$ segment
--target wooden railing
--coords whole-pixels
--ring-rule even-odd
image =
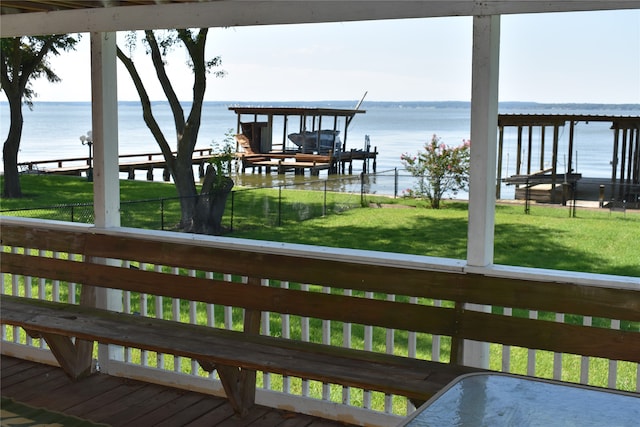
[[[18,167],[30,170],[38,170],[50,168],[61,168],[67,166],[73,166],[79,163],[89,165],[89,157],[75,157],[73,158],[50,159],[44,160],[35,160],[18,163]],[[151,161],[153,160],[164,161],[163,153],[155,152],[153,153],[123,154],[119,155],[120,160],[130,159]],[[194,150],[194,156],[206,156],[212,154],[212,148],[198,148]],[[172,154],[177,154],[177,151]]]
[[[44,160],[37,160],[17,163],[21,171],[27,173],[46,173],[68,175],[80,175],[81,173],[88,172],[92,166],[92,159],[89,157],[78,157],[74,158],[68,158]],[[153,180],[153,169],[156,168],[164,169],[163,179],[169,182],[170,176],[163,153],[141,153],[139,154],[124,154],[119,156],[119,168],[120,172],[128,172],[128,179],[135,179],[135,170],[147,171],[147,180]],[[194,165],[198,165],[200,177],[204,176],[204,165],[217,154],[213,154],[213,148],[196,148],[193,153],[192,162]],[[172,153],[176,155],[177,151]]]
[[[2,221],[2,293],[78,304],[81,283],[132,290],[110,297],[110,307],[128,313],[237,330],[246,307],[261,312],[262,334],[332,346],[338,354],[343,347],[453,364],[461,364],[467,350],[461,345],[464,338],[491,343],[490,369],[640,392],[640,283],[636,280],[607,276],[502,268],[472,274],[462,261],[188,235],[127,229],[98,230],[90,226],[4,217]],[[327,417],[355,419],[366,425],[388,425],[414,409],[406,398],[266,372],[259,375],[257,402],[273,406],[288,406],[307,413],[324,413]],[[215,377],[204,372],[193,360],[131,348],[103,350],[97,362],[109,374],[139,378],[222,394],[222,387]],[[19,328],[2,325],[3,353],[52,362],[42,340],[31,339]],[[238,291],[203,297],[206,291],[183,289],[184,297],[167,299],[160,296],[167,284],[190,283],[206,286],[207,281],[232,284]],[[265,291],[250,292],[244,283],[257,277]],[[140,277],[139,282],[122,285],[133,277]],[[107,269],[95,260],[102,260],[114,268]]]

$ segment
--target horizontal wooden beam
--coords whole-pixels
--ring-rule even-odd
[[[82,254],[89,258],[107,258],[276,280],[280,280],[346,289],[509,307],[640,321],[640,300],[638,296],[638,284],[627,289],[617,289],[607,286],[586,286],[576,283],[556,283],[552,281],[529,280],[522,278],[498,277],[453,270],[449,272],[435,271],[427,267],[392,265],[385,265],[372,259],[368,263],[356,262],[345,254],[342,260],[327,258],[321,249],[309,254],[303,253],[301,244],[287,253],[270,253],[269,249],[243,245],[246,241],[195,236],[168,238],[172,233],[157,232],[121,233],[88,229],[82,226],[53,227],[47,223],[23,220],[16,221],[6,218],[2,228],[2,245]],[[131,281],[129,290],[153,293],[154,286],[167,276],[163,273],[147,272],[104,266],[87,262],[66,261],[13,254],[3,254],[1,266],[3,272],[28,275],[109,287],[108,281]],[[195,300],[200,291],[194,287],[195,295],[181,295]],[[180,276],[181,283],[199,280]],[[289,301],[294,306],[303,307],[302,301]],[[32,225],[17,225],[12,222],[26,222]],[[235,301],[225,301],[231,306]],[[259,305],[251,308],[265,309]],[[189,292],[188,287],[180,292]],[[274,294],[271,298],[281,298]]]
[[[194,2],[78,9],[44,12],[1,14],[0,19],[0,37],[11,37],[27,35],[59,34],[81,32],[107,32],[150,29],[248,26],[259,25],[336,22],[415,18],[559,12],[628,9],[639,8],[636,0],[607,0],[543,1],[539,0],[517,1],[487,0],[483,1],[469,0],[372,1],[255,1],[217,0],[219,1]]]

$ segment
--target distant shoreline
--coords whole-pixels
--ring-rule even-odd
[[[636,104],[623,103],[619,104],[595,103],[546,103],[523,101],[504,101],[499,103],[499,108],[516,109],[555,109],[583,109],[587,110],[608,109],[618,109],[622,110],[637,109],[640,115],[640,103]],[[227,101],[205,101],[204,105],[223,106],[243,105],[280,106],[317,106],[343,108],[354,108],[358,101],[354,100],[349,101],[341,100],[297,101],[245,101],[229,100]],[[432,108],[470,108],[471,101],[368,101],[364,100],[361,108],[366,109],[367,105],[378,107],[392,107],[415,108],[423,107]],[[63,104],[90,105],[91,101],[34,101],[34,105],[43,104]],[[118,101],[124,105],[139,104],[141,101]],[[168,102],[162,100],[152,101],[152,104],[162,104]],[[0,99],[0,104],[8,106],[8,102]],[[183,104],[189,104],[190,101],[182,101]]]

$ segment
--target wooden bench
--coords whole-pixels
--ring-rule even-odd
[[[192,358],[208,372],[216,369],[231,404],[240,415],[254,404],[257,370],[405,396],[419,405],[456,377],[479,369],[461,365],[465,339],[640,363],[640,334],[637,329],[617,330],[483,312],[465,309],[465,302],[564,313],[640,322],[639,290],[583,286],[489,277],[481,275],[432,271],[423,268],[384,265],[382,258],[378,263],[347,262],[320,256],[322,252],[293,255],[258,249],[240,242],[221,244],[218,240],[165,233],[102,231],[83,226],[60,225],[52,222],[2,219],[2,244],[8,247],[33,249],[26,254],[16,250],[2,253],[1,272],[83,284],[81,305],[2,295],[1,323],[23,327],[31,336],[44,338],[66,373],[75,380],[92,373],[91,350],[95,341]],[[451,337],[450,364],[322,344],[260,335],[261,313],[279,313]],[[95,307],[95,291],[101,287],[241,308],[244,312],[244,330],[236,331],[107,311]],[[103,262],[105,258],[243,276],[247,283],[143,269]],[[294,282],[352,291],[333,293],[294,287]],[[47,251],[85,255],[82,261],[41,255]],[[291,288],[263,285],[263,279],[289,281]],[[441,307],[428,304],[425,297],[449,301]],[[388,300],[390,294],[419,298],[412,302],[406,297]],[[364,298],[365,291],[381,295],[376,298]]]

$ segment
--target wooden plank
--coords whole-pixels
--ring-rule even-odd
[[[71,231],[49,226],[38,225],[14,225],[3,222],[2,226],[1,241],[2,245],[46,250],[81,254],[85,248],[86,235],[83,230]]]
[[[224,405],[219,407],[214,411],[209,412],[197,418],[191,422],[184,424],[183,427],[190,427],[213,426],[217,425],[222,424],[226,421],[231,422],[233,421],[234,412],[230,405]]]
[[[149,384],[130,379],[99,374],[79,383],[71,383],[60,369],[2,355],[0,372],[3,396],[16,399],[13,393],[18,392],[27,397],[21,403],[44,408],[100,423],[107,423],[114,426],[131,425],[166,427],[183,426],[190,424],[198,426],[237,425],[245,422],[234,416],[234,412],[224,398],[167,387]],[[247,418],[253,420],[254,425],[262,427],[280,427],[311,426],[316,418],[275,409],[267,409],[255,406],[256,416],[250,414]],[[38,372],[39,368],[48,368],[46,373],[26,378],[15,388],[4,388],[5,382],[8,377],[6,367],[19,365],[24,372]],[[140,407],[144,407],[145,402],[161,395],[165,395],[171,398],[163,406],[141,414]],[[44,389],[36,382],[43,376],[58,380],[60,387],[49,389],[52,381],[48,381]],[[344,423],[321,420],[318,425],[340,427],[346,427]],[[216,423],[205,422],[201,423],[195,421],[216,418]],[[303,420],[305,424],[291,424],[291,420]],[[22,390],[36,393],[22,393]]]
[[[121,381],[104,381],[101,394],[83,399],[78,402],[73,402],[64,409],[77,416],[86,418],[103,416],[121,409],[122,403],[118,401],[138,392],[144,387],[144,383],[135,381],[119,382]],[[100,376],[100,374],[95,375]]]
[[[60,387],[54,389],[54,392],[46,394],[42,393],[35,395],[31,398],[29,403],[35,406],[42,407],[46,407],[49,405],[53,405],[59,409],[64,410],[73,405],[87,400],[100,395],[106,390],[111,388],[104,385],[100,378],[96,376],[92,376],[83,379],[82,381],[74,382],[66,378],[61,378],[58,382]],[[74,402],[69,405],[67,395],[69,393],[79,395]]]
[[[236,274],[242,274],[352,289],[391,293],[482,304],[602,317],[617,317],[624,320],[640,321],[640,299],[636,290],[607,288],[490,277],[480,275],[433,272],[385,266],[368,266],[352,263],[208,247],[195,244],[190,245],[131,237],[101,235],[96,233],[53,231],[37,224],[32,227],[7,225],[3,224],[2,241],[9,245],[21,246],[82,253],[86,249],[87,255],[111,258],[121,258],[165,265],[175,265],[178,258],[182,267]],[[283,269],[281,265],[296,265],[296,269]],[[5,259],[11,254],[5,254],[1,268],[5,268]],[[30,274],[25,270],[22,274]]]
[[[606,317],[615,313],[623,319],[640,321],[640,301],[635,290],[610,289],[597,287],[492,277],[473,274],[460,274],[417,270],[386,266],[361,264],[337,261],[196,246],[183,245],[123,237],[91,235],[88,239],[94,255],[108,257],[138,254],[140,261],[165,265],[174,265],[177,257],[184,261],[183,267],[211,271],[215,271],[330,286],[348,289],[390,293],[481,304]],[[295,265],[296,269],[283,269],[281,265]]]
[[[472,311],[467,310],[463,315],[459,333],[462,338],[534,349],[596,357],[640,363],[640,333],[636,331],[628,331],[578,325],[535,319],[512,317]]]
[[[190,406],[185,410],[171,414],[167,414],[163,420],[159,420],[155,425],[155,427],[167,427],[184,426],[193,421],[209,413],[217,412],[216,410],[228,407],[222,399],[212,399],[208,397],[203,397],[201,400]]]
[[[109,424],[116,426],[126,426],[147,425],[145,419],[147,415],[163,408],[176,398],[176,394],[165,389],[157,385],[149,385],[144,388],[150,388],[152,392],[150,398],[138,402],[135,407],[120,413],[113,417],[109,417]]]
[[[20,363],[20,359],[7,357],[6,360],[3,360],[1,365],[2,373],[2,378],[7,378],[12,375],[27,369],[27,365]]]
[[[37,398],[42,395],[53,394],[58,393],[60,388],[70,383],[70,380],[66,374],[59,368],[52,366],[50,370],[36,378],[34,378],[27,380],[31,387],[24,387],[23,383],[14,388],[15,391],[5,389],[3,385],[2,390],[4,396],[8,392],[15,399],[19,401],[24,401]],[[43,378],[42,382],[39,378]]]
[[[89,340],[98,339],[104,343],[128,346],[187,357],[197,360],[207,360],[213,363],[253,370],[266,370],[270,372],[373,390],[378,390],[420,399],[428,398],[448,382],[460,374],[475,371],[471,368],[458,367],[445,364],[344,348],[335,349],[319,344],[293,341],[258,335],[248,335],[240,332],[223,330],[202,326],[109,312],[91,308],[6,296],[2,296],[1,322],[50,333],[63,334]]]
[[[119,399],[112,405],[105,405],[105,408],[92,413],[92,417],[113,426],[119,426],[136,419],[148,412],[145,406],[148,401],[153,401],[168,390],[160,385],[146,383],[142,383],[140,387],[135,390],[135,392],[129,393]],[[139,424],[144,425],[144,423]]]
[[[132,424],[151,426],[157,427],[159,423],[176,414],[186,413],[190,413],[192,410],[191,406],[201,401],[205,401],[209,409],[212,405],[209,398],[200,394],[191,392],[184,391],[171,393],[172,396],[165,396],[166,401],[152,410],[147,412],[136,421],[134,420]],[[179,426],[183,424],[174,424],[174,426]],[[162,393],[166,395],[168,393]]]
[[[36,391],[44,384],[48,382],[52,378],[59,383],[63,381],[69,381],[60,370],[51,366],[39,365],[31,369],[20,372],[18,375],[13,375],[6,377],[3,370],[2,385],[2,395],[11,395],[15,398],[20,399],[26,399],[34,396],[34,390]],[[35,387],[26,389],[22,385],[26,380]]]
[[[616,317],[623,320],[640,321],[640,299],[636,290],[607,288],[491,277],[479,275],[432,272],[394,267],[369,265],[365,268],[359,264],[252,252],[155,241],[131,237],[91,234],[86,236],[87,255],[110,258],[121,258],[165,265],[176,265],[176,259],[181,259],[180,266],[208,271],[216,271],[234,274],[243,274],[322,285],[381,292],[509,307],[611,318]],[[83,233],[53,233],[41,230],[10,226],[3,229],[3,238],[19,246],[19,235],[24,234],[27,241],[25,246],[38,247],[38,241],[42,238],[45,248],[72,246],[77,253],[83,241]],[[296,265],[296,269],[283,269],[281,265]],[[29,275],[30,269],[23,269],[21,274]],[[5,259],[9,257],[3,254],[3,272],[5,268]],[[22,266],[27,267],[33,260]]]
[[[456,320],[454,311],[447,308],[381,300],[377,300],[272,287],[251,287],[241,284],[201,278],[95,264],[89,268],[83,263],[61,259],[30,257],[17,254],[7,254],[3,256],[2,271],[17,274],[33,274],[34,276],[144,293],[153,294],[209,303],[240,307],[260,311],[268,311],[347,322],[443,335],[454,335]],[[161,288],[157,283],[164,283]]]

